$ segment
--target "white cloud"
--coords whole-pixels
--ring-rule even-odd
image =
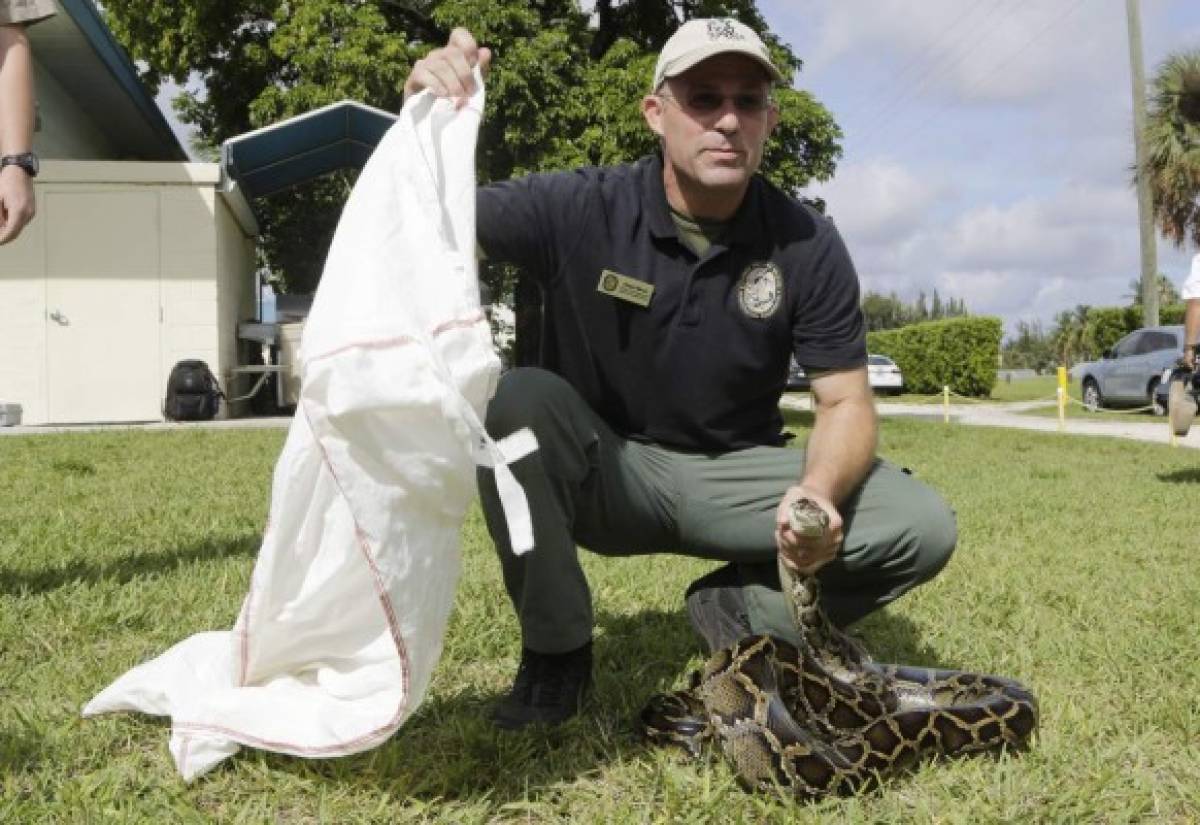
[[[1132,232],[1136,244],[1136,208],[1131,191],[1080,186],[1057,190],[1044,198],[1028,198],[1006,207],[988,204],[967,212],[949,228],[945,238],[945,259],[951,265],[963,266],[969,264],[977,268],[1037,268],[1047,272],[1058,270],[1073,278],[1071,271],[1094,261],[1113,261],[1128,245],[1125,233]]]
[[[1129,280],[1136,278],[1140,268],[1135,205],[1132,191],[1125,187],[1066,182],[1039,195],[1031,195],[1007,204],[972,203],[948,181],[939,181],[899,165],[872,162],[844,167],[837,182],[821,189],[856,262],[865,289],[911,297],[921,291],[964,299],[973,313],[1001,315],[1011,327],[1019,317],[1049,323],[1057,312],[1078,304],[1104,305],[1123,303]],[[1166,254],[1159,266],[1165,273],[1177,269],[1176,255]],[[945,210],[931,209],[928,205],[941,198],[956,200]]]
[[[882,53],[891,58],[892,72],[884,79],[887,90],[877,96],[888,101],[932,96],[989,101],[1026,100],[1033,96],[1059,92],[1073,84],[1095,84],[1100,77],[1128,71],[1128,59],[1113,61],[1113,47],[1125,43],[1125,18],[1122,6],[1110,2],[1101,7],[1092,0],[996,0],[966,4],[960,0],[870,0],[833,4],[809,0],[797,3],[790,16],[780,8],[781,16],[793,17],[797,26],[820,18],[820,28],[804,56],[813,74]]]
[[[831,206],[830,212],[844,233],[852,234],[866,243],[879,244],[897,242],[921,225],[924,214],[937,196],[939,187],[915,175],[903,166],[880,159],[875,159],[862,164],[844,164],[833,181],[814,187],[812,194],[826,199]]]
[[[1001,315],[1011,330],[1018,318],[1051,322],[1057,312],[1079,305],[1125,304],[1129,283],[1141,271],[1136,206],[1129,170],[1133,157],[1129,70],[1124,3],[1094,0],[862,0],[837,4],[812,0],[764,0],[760,5],[769,23],[807,62],[800,81],[831,109],[846,133],[845,155],[834,180],[817,189],[844,234],[866,288],[912,298],[921,290],[964,299],[973,312]],[[1194,0],[1142,0],[1147,74],[1170,50],[1196,46],[1200,7]],[[1159,269],[1175,280],[1186,272],[1189,255],[1159,243]]]

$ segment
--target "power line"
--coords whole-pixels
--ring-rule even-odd
[[[965,100],[970,100],[974,92],[987,80],[1009,64],[1074,12],[1083,4],[1084,0],[1068,1],[1060,14],[1044,26],[1015,51],[1004,57],[967,89],[964,95]],[[892,146],[898,146],[903,145],[915,135],[928,126],[931,121],[927,119],[920,121],[893,141]]]
[[[865,133],[868,140],[881,133],[885,125],[895,117],[895,113],[901,110],[904,104],[927,86],[936,77],[952,71],[977,52],[977,46],[996,30],[987,26],[1000,11],[1013,11],[1028,0],[1015,0],[1011,6],[1006,6],[1006,0],[1002,0],[998,4],[990,8],[987,14],[978,21],[977,37],[970,39],[964,39],[965,48],[959,53],[956,48],[933,60],[912,86],[905,92],[892,98],[880,111],[875,118],[866,128]]]
[[[847,107],[846,116],[850,117],[856,115],[881,97],[887,86],[896,86],[906,81],[911,70],[916,67],[931,53],[936,53],[937,48],[947,36],[987,0],[977,0],[958,17],[951,24],[945,28],[919,53],[910,58],[897,72],[891,74],[888,79],[878,85],[869,93],[863,96],[858,102]]]

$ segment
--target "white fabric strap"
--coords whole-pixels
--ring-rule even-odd
[[[493,469],[498,493],[508,528],[510,545],[515,555],[521,555],[533,549],[533,529],[527,496],[512,472],[509,465],[537,450],[538,446],[536,438],[530,429],[523,428],[499,440],[494,440],[481,430],[478,434],[474,456],[477,465]]]

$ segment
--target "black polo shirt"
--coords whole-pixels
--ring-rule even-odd
[[[780,407],[790,355],[812,370],[854,368],[866,363],[865,328],[860,308],[858,278],[841,238],[830,221],[756,175],[723,240],[699,258],[679,237],[666,200],[660,155],[629,165],[534,175],[480,188],[477,200],[477,240],[489,259],[515,263],[538,280],[544,289],[551,368],[567,379],[614,430],[625,436],[685,450],[711,452],[783,443]],[[606,271],[653,286],[653,295],[645,307],[599,290]]]

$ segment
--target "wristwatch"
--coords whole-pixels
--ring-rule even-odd
[[[32,152],[24,153],[0,157],[0,172],[6,167],[12,165],[18,166],[24,170],[30,177],[37,177],[40,167],[39,161],[37,155]]]

